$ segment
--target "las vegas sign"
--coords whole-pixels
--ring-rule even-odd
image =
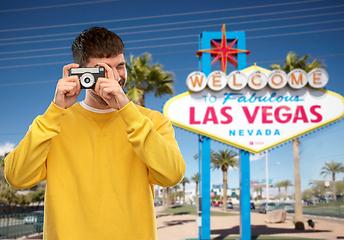
[[[341,119],[344,115],[344,98],[340,95],[323,88],[329,79],[326,70],[316,69],[308,74],[301,69],[297,69],[288,74],[280,70],[271,71],[257,66],[252,66],[240,71],[234,71],[228,75],[220,71],[215,71],[206,76],[201,72],[193,72],[188,76],[186,81],[189,91],[171,98],[165,105],[163,111],[174,125],[192,132],[203,135],[227,144],[256,154],[262,152]]]

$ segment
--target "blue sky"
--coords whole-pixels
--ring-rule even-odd
[[[153,63],[158,62],[163,65],[165,70],[174,72],[176,83],[174,87],[176,95],[187,91],[185,81],[189,73],[198,69],[198,59],[196,55],[199,34],[204,31],[221,31],[222,24],[226,24],[226,31],[246,31],[246,49],[251,51],[247,58],[247,65],[256,64],[265,68],[274,63],[283,64],[287,53],[292,50],[300,56],[308,54],[325,62],[329,78],[326,88],[344,96],[344,86],[342,66],[344,59],[343,39],[344,35],[344,2],[339,0],[330,0],[232,1],[227,0],[209,1],[140,1],[136,0],[126,1],[83,1],[77,0],[49,1],[33,0],[0,1],[0,71],[1,107],[0,130],[0,154],[16,146],[23,137],[34,118],[45,111],[53,99],[57,81],[61,78],[63,65],[73,62],[70,48],[75,37],[85,29],[94,26],[105,27],[115,32],[122,38],[126,49],[126,60],[131,54],[137,56],[146,52],[152,54]],[[344,149],[342,144],[344,129],[344,121],[340,121],[312,134],[301,138],[300,161],[302,189],[306,189],[310,180],[331,179],[321,177],[320,172],[326,161],[344,162]],[[293,181],[293,159],[291,143],[269,151],[269,177],[275,182],[285,180]],[[198,171],[198,163],[192,158],[198,151],[198,135],[176,128],[176,137],[187,165],[186,177],[190,177]],[[251,179],[265,178],[265,157],[251,162]],[[170,96],[156,99],[153,95],[147,95],[146,107],[160,111]],[[239,169],[229,171],[228,187],[239,187]],[[212,171],[211,181],[215,184],[223,183],[220,170]],[[228,148],[237,151],[226,145],[211,141],[211,148],[216,151]],[[336,179],[344,179],[344,174],[339,174]],[[219,70],[220,66],[216,64],[212,70]],[[194,188],[194,184],[189,184],[187,188]],[[79,101],[85,96],[82,92]]]

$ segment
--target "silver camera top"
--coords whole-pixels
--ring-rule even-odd
[[[87,72],[90,73],[98,73],[105,72],[105,69],[102,67],[84,67],[82,68],[71,68],[70,71],[71,75],[82,74]]]

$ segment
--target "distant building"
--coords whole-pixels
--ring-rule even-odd
[[[191,189],[193,190],[185,190],[185,198],[186,204],[193,204],[194,206],[195,202],[196,193],[195,195],[195,189]]]
[[[155,199],[162,198],[163,194],[163,187],[156,185],[154,185],[154,189]]]
[[[195,195],[195,189],[191,190],[185,190],[185,196],[186,204],[190,204],[194,203]],[[156,185],[154,185],[155,202],[156,201],[158,201],[158,198],[162,198],[163,196],[163,187]],[[167,194],[166,190],[165,193],[166,194]]]
[[[214,196],[220,196],[222,199],[223,195],[223,184],[213,184],[211,190],[211,194],[213,193]],[[227,187],[227,196],[231,197],[240,196],[240,188],[231,188]]]

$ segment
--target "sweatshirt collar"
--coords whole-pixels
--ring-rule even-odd
[[[92,112],[97,113],[108,113],[118,110],[116,109],[111,108],[107,109],[100,109],[94,108],[88,105],[83,101],[81,101],[80,103],[80,107],[81,106],[85,109]]]

